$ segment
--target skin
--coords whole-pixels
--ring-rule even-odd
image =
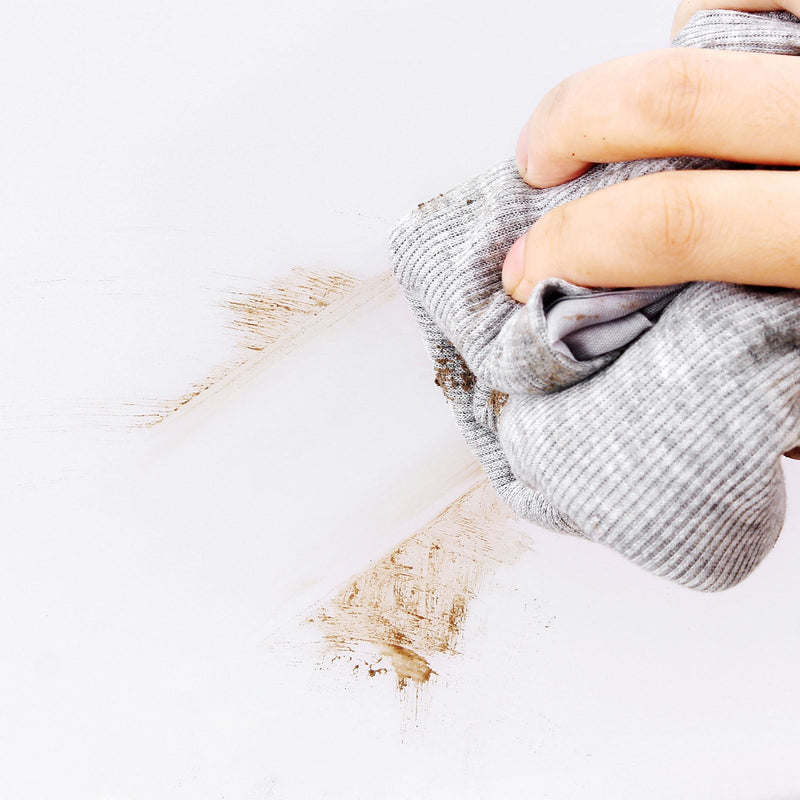
[[[548,212],[508,251],[503,267],[503,286],[514,299],[525,303],[537,282],[555,276],[580,286],[612,288],[661,285],[704,280],[800,289],[800,57],[692,48],[667,48],[620,58],[585,70],[564,80],[544,96],[523,128],[515,151],[522,178],[534,188],[556,186],[582,174],[594,164],[664,156],[697,155],[759,165],[752,169],[680,171],[644,176],[610,186]],[[679,5],[672,28],[673,38],[697,10],[715,8],[752,11],[787,10],[800,17],[800,0],[778,4],[763,0],[696,0]]]

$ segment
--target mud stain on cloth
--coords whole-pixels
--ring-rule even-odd
[[[216,367],[176,400],[160,402],[152,412],[140,415],[139,427],[152,427],[199,403],[234,383],[242,384],[266,363],[280,359],[352,314],[377,302],[391,299],[399,289],[388,271],[370,279],[360,279],[344,272],[307,269],[298,267],[263,287],[245,292],[230,292],[221,304],[232,315],[227,327],[238,336],[230,360]]]
[[[492,410],[495,415],[499,415],[500,412],[506,404],[509,398],[508,394],[496,390],[492,390],[487,401],[487,404]]]
[[[477,382],[475,376],[470,370],[463,358],[451,346],[450,348],[439,345],[438,350],[440,355],[434,358],[434,382],[442,391],[447,400],[453,402],[464,394],[471,392]]]
[[[516,528],[514,515],[499,499],[487,479],[482,479],[381,560],[351,580],[340,592],[317,608],[307,621],[321,629],[326,645],[326,663],[348,659],[355,673],[366,676],[393,674],[400,690],[425,684],[436,674],[435,661],[443,656],[457,656],[471,600],[477,595],[488,575],[502,565],[513,563],[530,547],[529,537]]]

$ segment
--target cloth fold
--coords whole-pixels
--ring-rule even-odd
[[[653,325],[662,311],[681,289],[658,287],[645,287],[639,289],[612,291],[555,299],[545,311],[548,339],[553,349],[577,360],[586,361],[624,347]]]
[[[800,444],[800,291],[707,281],[619,290],[579,287],[555,277],[538,282],[525,306],[506,295],[501,284],[502,261],[511,244],[550,209],[618,182],[664,170],[753,168],[745,165],[691,156],[596,165],[569,184],[534,190],[520,179],[512,158],[414,210],[394,226],[389,237],[392,268],[417,321],[434,364],[436,378],[463,434],[502,498],[521,516],[550,529],[601,542],[650,572],[692,588],[710,591],[732,586],[749,574],[773,546],[783,525],[786,497],[779,456]],[[800,21],[787,12],[700,11],[674,40],[673,45],[800,55]]]

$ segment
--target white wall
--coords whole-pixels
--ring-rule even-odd
[[[742,798],[800,797],[800,696],[795,675],[800,649],[799,463],[785,460],[789,515],[774,553],[742,585],[717,596],[697,594],[649,576],[605,549],[523,524],[529,546],[485,565],[464,586],[468,604],[453,653],[429,654],[435,676],[401,691],[385,654],[325,650],[321,630],[307,621],[481,479],[432,381],[429,361],[402,299],[383,288],[299,338],[273,358],[240,352],[224,301],[256,293],[294,268],[348,272],[367,282],[388,270],[384,238],[393,219],[511,154],[518,130],[536,102],[556,81],[595,62],[666,45],[674,7],[668,3],[569,4],[404,2],[297,2],[8,2],[0,7],[0,208],[0,330],[3,527],[0,554],[0,796],[12,798],[275,798]],[[137,427],[228,364],[228,380],[156,426]],[[365,663],[388,671],[364,677]]]

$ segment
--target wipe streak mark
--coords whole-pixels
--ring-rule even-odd
[[[227,363],[216,368],[204,379],[196,383],[182,396],[174,401],[161,403],[138,427],[151,427],[198,405],[233,384],[242,385],[263,366],[282,358],[347,317],[376,303],[391,299],[399,290],[389,271],[368,279],[359,279],[343,272],[293,268],[289,274],[274,281],[265,288],[248,292],[232,292],[221,305],[234,314],[228,327],[238,335],[233,358]]]
[[[436,675],[433,662],[441,656],[457,656],[471,600],[480,590],[489,574],[501,565],[513,563],[530,547],[529,539],[513,525],[514,515],[499,499],[485,477],[444,509],[433,519],[381,560],[357,576],[335,596],[318,607],[309,620],[321,630],[327,647],[329,664],[347,656],[355,673],[371,677],[393,671],[399,691],[412,686],[418,689]]]

